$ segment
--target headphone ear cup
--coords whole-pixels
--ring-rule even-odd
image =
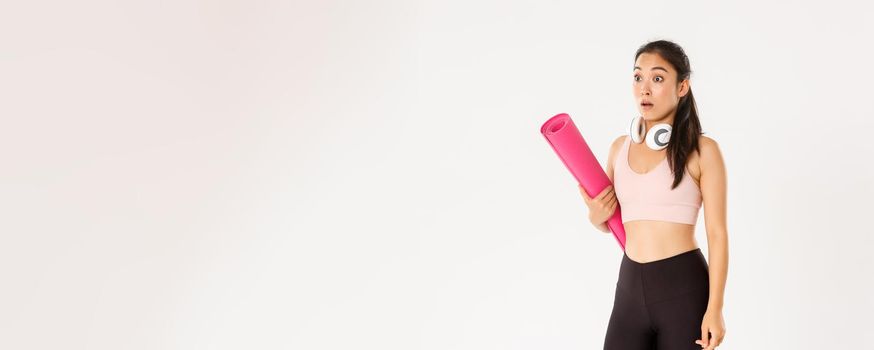
[[[631,124],[629,130],[629,135],[634,143],[640,143],[643,141],[644,137],[643,133],[646,131],[645,125],[645,121],[643,116],[639,116],[632,119]]]
[[[646,135],[646,143],[648,147],[654,150],[660,150],[666,148],[671,138],[672,128],[670,124],[660,123],[661,124],[654,125]]]

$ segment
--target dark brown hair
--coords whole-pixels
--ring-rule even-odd
[[[674,175],[674,180],[671,188],[672,190],[678,186],[684,176],[686,163],[692,151],[699,151],[699,136],[703,134],[700,123],[696,104],[690,87],[686,95],[680,98],[672,126],[672,130],[667,150],[669,164]],[[677,73],[677,84],[690,77],[691,69],[688,58],[683,49],[676,43],[665,40],[655,40],[642,45],[635,54],[634,63],[642,53],[655,53],[671,64]]]

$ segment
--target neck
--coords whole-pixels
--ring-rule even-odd
[[[663,117],[659,119],[655,120],[647,120],[646,125],[646,131],[644,132],[648,133],[651,130],[654,125],[664,123],[673,126],[674,117],[675,117],[676,110],[674,110],[669,113]]]

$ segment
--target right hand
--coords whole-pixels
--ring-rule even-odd
[[[616,197],[613,185],[609,185],[602,190],[598,195],[593,198],[588,195],[582,185],[578,185],[580,192],[585,200],[585,202],[589,209],[589,219],[593,224],[597,225],[606,221],[614,214],[618,201]]]

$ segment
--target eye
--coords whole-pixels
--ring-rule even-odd
[[[639,75],[634,75],[634,80],[635,82],[638,81]]]
[[[660,76],[655,77],[663,80],[664,80],[661,76]]]

